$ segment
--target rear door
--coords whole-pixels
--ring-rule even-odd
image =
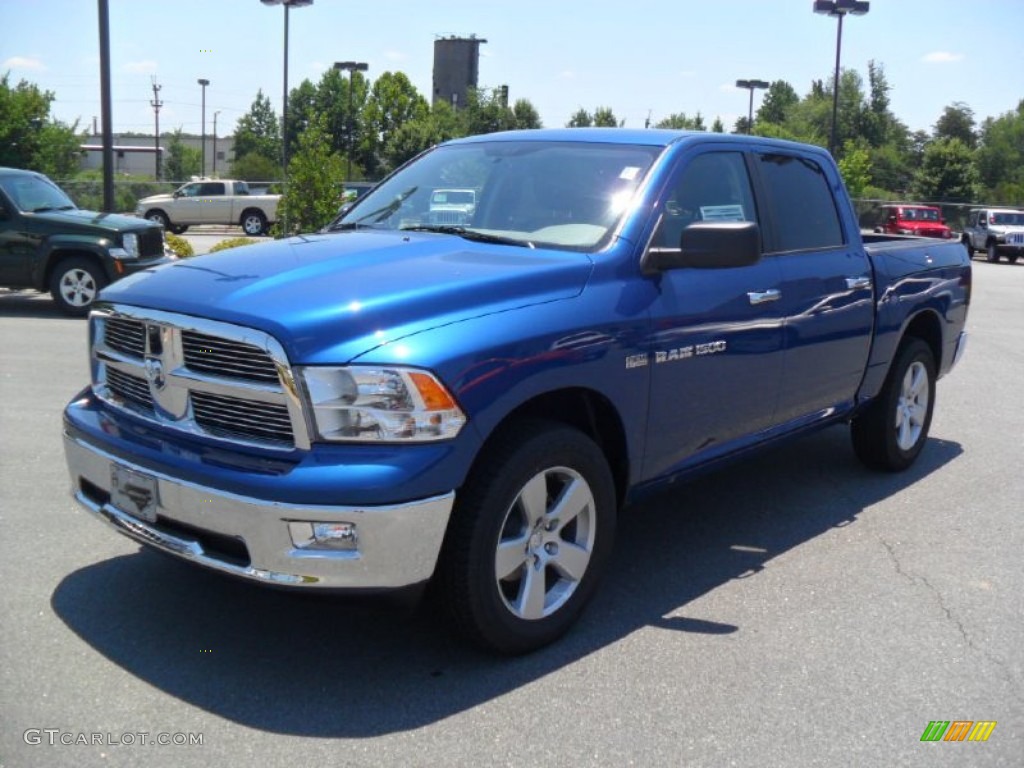
[[[232,221],[231,200],[226,194],[226,186],[224,182],[203,182],[200,189],[199,202],[200,220],[205,223],[225,223]]]
[[[800,153],[774,150],[754,152],[754,164],[766,211],[766,248],[781,271],[780,306],[784,316],[785,365],[776,414],[779,424],[806,417],[825,416],[853,400],[865,371],[872,337],[874,318],[873,273],[858,232],[848,230],[854,220],[851,212],[843,217],[838,206],[846,201],[841,182],[830,167]]]
[[[744,438],[772,425],[782,372],[782,318],[778,298],[780,276],[777,261],[768,257],[751,266],[714,269],[670,269],[650,278],[656,286],[656,297],[651,306],[652,327],[647,342],[651,386],[645,476],[657,477],[727,450]],[[649,245],[659,248],[678,248],[682,229],[696,221],[759,221],[744,153],[704,146],[682,157],[661,198],[662,217]]]

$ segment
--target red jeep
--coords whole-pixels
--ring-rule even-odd
[[[952,237],[951,229],[947,226],[940,210],[936,207],[920,205],[893,205],[881,205],[878,222],[875,228],[875,233],[899,234],[948,239]]]

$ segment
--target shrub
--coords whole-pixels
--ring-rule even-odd
[[[223,240],[217,243],[209,249],[208,253],[212,253],[237,247],[257,244],[258,240],[242,237],[236,237]]]
[[[194,255],[194,251],[190,243],[183,237],[167,232],[164,235],[166,245],[180,258],[186,258]]]

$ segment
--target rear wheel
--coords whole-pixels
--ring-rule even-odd
[[[172,231],[169,217],[161,210],[152,210],[145,213],[145,218],[148,220],[156,223],[163,227],[165,231]]]
[[[1020,254],[1014,252],[1007,255],[1007,259],[1011,264],[1016,263],[1020,255]]]
[[[99,292],[108,282],[99,265],[85,257],[70,257],[60,261],[53,271],[50,280],[50,293],[60,309],[67,314],[75,316],[85,316],[95,301]]]
[[[472,640],[489,649],[505,653],[524,653],[548,644],[568,630],[591,597],[608,562],[615,530],[615,491],[607,462],[595,443],[576,429],[551,422],[531,421],[506,432],[482,458],[459,495],[439,565],[439,586],[457,627]]]
[[[258,236],[264,234],[267,225],[267,221],[263,213],[257,210],[250,210],[243,213],[241,220],[241,225],[245,233],[250,236]]]
[[[869,408],[852,422],[851,433],[854,449],[859,459],[870,468],[890,471],[902,471],[913,463],[923,448],[928,436],[934,405],[936,366],[930,347],[921,339],[910,337],[903,342],[879,395]]]

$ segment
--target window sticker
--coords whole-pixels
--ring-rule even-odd
[[[732,204],[728,205],[700,206],[701,219],[704,221],[746,221],[744,210],[742,204]]]
[[[620,179],[628,181],[632,181],[636,179],[640,171],[640,167],[626,166],[621,172],[619,176]]]

